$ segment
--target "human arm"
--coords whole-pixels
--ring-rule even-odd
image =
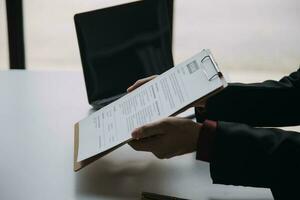
[[[211,146],[210,167],[211,176],[214,183],[223,184],[238,185],[258,187],[277,188],[286,184],[291,184],[295,181],[298,182],[300,177],[300,133],[271,128],[254,128],[244,124],[219,121],[216,126],[214,141]]]
[[[206,101],[205,110],[196,108],[196,112],[197,120],[200,122],[207,119],[245,123],[254,126],[288,126],[300,124],[300,115],[299,117],[300,109],[300,68],[299,70],[283,78],[279,81],[271,81],[271,80],[260,83],[249,84],[233,83],[229,84],[229,86],[221,92],[213,96]]]
[[[215,122],[206,120],[203,124],[197,123],[187,119],[174,117],[170,117],[153,123],[148,124],[134,130],[132,135],[135,140],[129,143],[135,150],[150,152],[160,159],[170,158],[176,156],[196,151],[197,159],[209,162],[211,175],[213,182],[219,184],[237,185],[272,188],[279,187],[283,184],[290,184],[294,181],[300,180],[300,134],[295,132],[287,131],[271,128],[254,128],[244,124],[228,122]]]

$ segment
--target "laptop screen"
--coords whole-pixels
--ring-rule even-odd
[[[109,98],[126,92],[127,87],[134,83],[138,79],[155,74],[160,74],[173,66],[171,28],[170,9],[166,0],[145,0],[83,13],[76,14],[74,18],[84,74],[89,103],[99,100]]]

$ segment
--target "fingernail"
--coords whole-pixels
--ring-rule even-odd
[[[132,138],[134,139],[138,139],[138,134],[136,128],[132,133]]]

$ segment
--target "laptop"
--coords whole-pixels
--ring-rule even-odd
[[[74,18],[81,59],[88,98],[89,104],[98,109],[108,104],[126,94],[126,89],[137,80],[152,75],[162,73],[173,66],[172,45],[172,23],[173,1],[167,0],[144,0],[92,11],[76,14]]]

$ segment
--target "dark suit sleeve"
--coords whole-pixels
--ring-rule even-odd
[[[205,115],[197,115],[198,121],[202,121],[204,119],[218,120],[245,123],[254,126],[288,126],[300,124],[300,69],[297,71],[283,78],[279,81],[271,81],[271,80],[260,83],[250,84],[239,84],[241,83],[229,84],[228,87],[218,94],[210,98],[207,102]]]
[[[267,128],[253,128],[247,125],[236,123],[219,121],[216,130],[216,136],[214,140],[212,158],[210,165],[211,176],[214,183],[236,185],[275,188],[280,188],[281,184],[283,189],[287,184],[296,183],[299,185],[300,175],[300,134],[295,132],[285,131],[279,129]]]

